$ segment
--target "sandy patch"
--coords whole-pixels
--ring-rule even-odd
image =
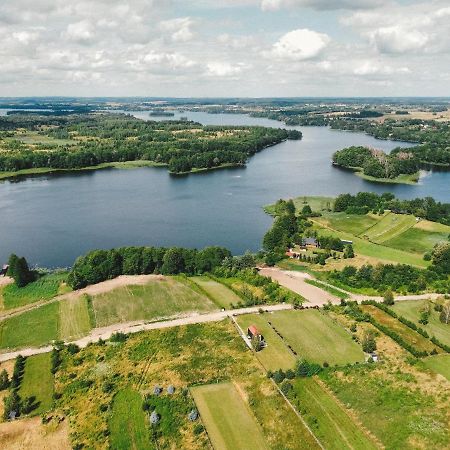
[[[0,448],[11,450],[35,449],[46,450],[59,450],[72,449],[69,440],[68,425],[65,421],[58,425],[52,424],[46,426],[42,425],[40,417],[20,420],[0,424]]]

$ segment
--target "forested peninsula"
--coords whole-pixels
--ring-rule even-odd
[[[348,147],[333,154],[333,165],[355,170],[365,178],[393,182],[417,182],[419,169],[450,169],[450,128],[448,122],[426,121],[414,119],[400,122],[390,119],[381,123],[377,122],[342,120],[334,121],[330,126],[336,129],[354,131],[363,131],[379,139],[401,140],[420,144],[414,147],[406,148],[396,148],[389,155],[382,151],[365,147]]]
[[[0,118],[0,174],[3,178],[23,173],[41,172],[45,170],[72,170],[133,161],[138,161],[167,166],[170,172],[177,174],[228,166],[243,166],[251,156],[265,148],[275,145],[287,139],[301,139],[302,132],[273,128],[242,126],[204,126],[198,123],[186,121],[145,121],[123,114],[92,113],[63,116],[41,116],[21,114]]]

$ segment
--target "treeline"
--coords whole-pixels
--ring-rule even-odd
[[[427,168],[435,166],[450,167],[450,126],[449,122],[440,122],[429,120],[412,119],[399,121],[392,119],[387,119],[382,122],[378,122],[367,120],[359,120],[339,119],[330,122],[331,128],[335,129],[357,131],[361,131],[371,135],[379,139],[384,139],[404,141],[421,144],[407,149],[396,148],[390,153],[393,158],[406,152],[420,167]]]
[[[428,269],[421,269],[405,264],[380,264],[375,266],[368,264],[357,268],[353,266],[347,266],[340,271],[334,271],[329,274],[331,279],[349,287],[358,289],[365,288],[369,288],[374,289],[382,294],[390,290],[398,292],[418,293],[424,291],[431,290],[442,293],[446,293],[450,292],[450,282],[449,278],[450,272],[450,244],[445,244],[445,250],[440,252],[441,257],[438,260],[433,254],[433,263]]]
[[[408,149],[397,149],[397,151],[387,154],[380,150],[376,150],[361,146],[356,147],[352,146],[338,151],[333,154],[332,160],[334,165],[346,168],[355,169],[360,169],[365,175],[377,178],[382,178],[393,179],[403,174],[415,174],[420,168],[420,162],[417,156]]]
[[[174,247],[168,248],[144,247],[125,247],[111,250],[94,250],[76,259],[68,277],[68,283],[74,289],[79,289],[91,284],[95,284],[122,275],[134,275],[158,273],[168,275],[184,273],[190,275],[207,272],[212,272],[216,267],[220,266],[225,259],[231,257],[230,251],[222,247],[207,247],[202,250],[190,249]]]
[[[342,194],[337,197],[334,204],[334,211],[339,212],[345,211],[350,214],[365,214],[371,211],[376,213],[390,210],[395,213],[402,214],[411,214],[421,218],[440,223],[450,225],[450,203],[444,203],[436,202],[432,197],[419,198],[408,200],[400,200],[390,193],[385,193],[381,195],[369,192],[361,192],[355,195],[349,194]]]
[[[38,144],[31,147],[19,141],[8,141],[8,151],[0,152],[0,171],[16,171],[35,168],[74,169],[98,165],[103,163],[146,160],[168,165],[170,171],[176,173],[188,172],[194,169],[214,168],[224,165],[244,165],[249,157],[267,147],[274,145],[287,139],[301,139],[302,135],[300,131],[258,127],[208,126],[186,121],[162,122],[143,121],[126,115],[97,114],[95,115],[76,115],[68,117],[37,117],[33,119],[26,116],[22,119],[0,118],[0,131],[10,131],[19,128],[35,131],[53,138],[72,140],[66,145]]]

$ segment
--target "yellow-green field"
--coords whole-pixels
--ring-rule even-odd
[[[203,277],[197,276],[199,277],[192,277],[191,279],[204,290],[213,301],[219,306],[227,309],[240,302],[241,298],[237,295],[230,289],[224,285],[209,278],[210,277],[201,276]]]
[[[317,310],[305,310],[301,311],[279,311],[272,314],[267,319],[277,331],[282,335],[284,339],[297,353],[299,357],[314,362],[321,364],[325,362],[331,365],[343,365],[349,363],[364,362],[364,354],[360,346],[352,340],[351,336],[342,326],[335,322],[328,316]]]
[[[31,356],[26,359],[24,375],[20,387],[19,394],[22,399],[29,397],[35,397],[34,403],[35,407],[31,413],[33,416],[50,410],[53,403],[53,396],[54,386],[53,375],[51,371],[50,353],[45,353],[39,355]]]
[[[243,450],[256,449],[260,450],[269,449],[261,430],[252,413],[232,383],[221,383],[219,384],[206,385],[191,388],[191,392],[198,408],[203,422],[207,429],[209,437],[213,445],[216,450]]]
[[[420,362],[423,367],[443,376],[450,381],[450,354],[443,354],[441,355],[436,355],[430,356],[421,360]]]
[[[404,215],[391,213],[387,213],[375,224],[371,227],[367,229],[362,233],[362,237],[376,243],[381,244],[390,239],[392,239],[402,234],[416,224],[416,217],[409,215]]]
[[[362,305],[361,307],[363,311],[368,313],[379,323],[387,327],[399,335],[408,343],[420,351],[425,351],[430,352],[434,350],[441,354],[442,349],[433,344],[431,341],[405,325],[393,317],[373,305]]]
[[[161,318],[194,311],[205,312],[215,310],[215,306],[209,298],[195,291],[186,284],[173,276],[158,280],[153,280],[144,285],[132,285],[116,289],[110,292],[94,296],[92,300],[97,327],[107,326],[114,323]]]
[[[237,317],[237,321],[245,334],[247,329],[251,325],[255,325],[262,334],[264,336],[267,346],[255,354],[266,370],[274,371],[280,369],[286,370],[294,368],[296,360],[296,358],[283,341],[275,332],[271,326],[266,322],[273,316],[270,314],[245,314]]]
[[[442,323],[439,319],[439,315],[440,313],[434,310],[434,304],[431,304],[431,311],[429,316],[427,325],[420,324],[418,321],[419,320],[422,308],[428,303],[428,300],[415,300],[411,301],[406,301],[396,302],[396,304],[391,307],[398,315],[406,318],[427,331],[430,336],[435,336],[440,341],[447,345],[450,345],[450,325]]]
[[[75,339],[88,334],[91,329],[87,304],[87,296],[77,296],[79,297],[70,298],[60,301],[59,306],[59,335],[61,339]]]
[[[366,450],[379,448],[366,431],[356,422],[324,387],[321,383],[314,378],[297,378],[294,383],[294,389],[293,402],[303,414],[307,422],[323,446],[328,450],[354,449]]]

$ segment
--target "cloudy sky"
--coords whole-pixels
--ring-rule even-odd
[[[450,0],[125,0],[0,0],[0,96],[58,95],[77,96],[254,96],[450,96]]]

